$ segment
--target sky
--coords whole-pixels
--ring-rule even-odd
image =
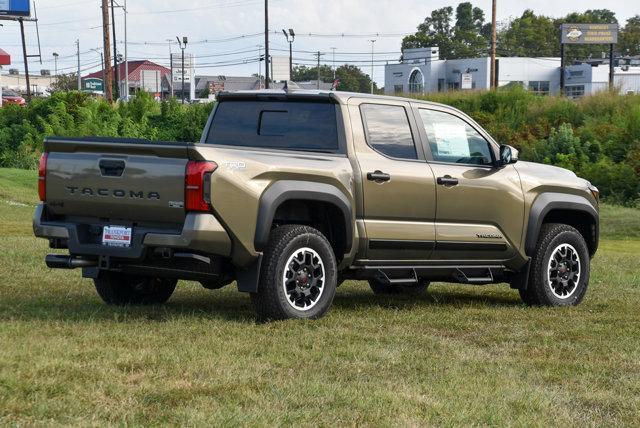
[[[384,63],[398,61],[402,36],[412,33],[432,10],[449,5],[457,5],[459,1],[425,0],[269,0],[270,22],[271,38],[272,55],[288,55],[288,45],[281,30],[293,28],[297,35],[294,44],[294,63],[312,65],[316,62],[314,52],[321,51],[321,63],[339,65],[348,61],[370,74],[372,45],[374,50],[373,76],[379,85],[384,84]],[[196,74],[201,75],[247,76],[258,72],[259,45],[264,46],[264,36],[257,34],[264,31],[264,0],[128,0],[128,55],[130,60],[147,59],[169,66],[169,51],[179,52],[176,36],[190,38],[186,51],[196,56]],[[30,58],[30,70],[38,74],[40,69],[55,70],[53,52],[59,53],[58,72],[63,73],[77,70],[76,40],[80,41],[82,75],[100,69],[100,54],[102,39],[100,0],[36,0],[43,64],[34,58]],[[636,1],[627,0],[564,2],[541,0],[498,0],[498,22],[519,16],[528,8],[540,14],[557,17],[572,12],[605,7],[614,11],[621,23],[639,12]],[[19,27],[16,22],[0,21],[0,47],[12,55],[13,67],[23,70]],[[38,53],[35,23],[25,23],[29,56]],[[123,11],[119,8],[116,12],[116,24],[119,53],[124,55]],[[475,0],[472,5],[482,8],[489,22],[491,0]],[[122,5],[124,0],[115,0]]]

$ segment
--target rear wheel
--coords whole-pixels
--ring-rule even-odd
[[[590,272],[590,261],[588,247],[582,235],[573,227],[562,224],[545,224],[541,229],[540,235],[535,252],[531,260],[531,268],[527,290],[519,290],[522,300],[529,305],[554,306],[571,306],[579,304],[583,299],[587,291]]]
[[[410,283],[392,284],[380,279],[375,278],[369,280],[369,285],[375,295],[391,295],[395,294],[398,295],[402,294],[407,295],[417,295],[424,294],[431,282],[421,279],[419,279],[417,283]]]
[[[336,259],[330,244],[321,232],[313,228],[300,225],[284,225],[273,230],[263,259],[258,292],[251,295],[252,302],[260,320],[279,320],[293,318],[320,318],[328,311],[332,303],[336,290],[337,274]]]
[[[131,304],[135,305],[158,304],[165,303],[170,298],[174,291],[177,283],[176,279],[169,279],[142,277],[136,277],[113,272],[106,272],[101,274],[98,278],[94,279],[94,284],[99,295],[105,303],[115,305],[122,305]]]

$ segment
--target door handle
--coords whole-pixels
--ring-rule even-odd
[[[384,173],[378,170],[375,170],[377,171],[367,173],[367,179],[370,181],[374,181],[379,183],[384,182],[390,181],[391,177],[390,174]]]
[[[458,178],[454,178],[448,175],[443,176],[445,177],[438,177],[437,180],[437,184],[439,185],[450,186],[454,186],[459,184]]]

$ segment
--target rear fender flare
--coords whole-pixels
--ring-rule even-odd
[[[337,207],[342,214],[346,231],[344,252],[348,253],[351,249],[353,244],[353,215],[351,203],[345,194],[334,186],[328,184],[302,181],[282,180],[274,183],[263,193],[260,199],[254,244],[257,251],[263,251],[267,245],[276,211],[281,204],[289,200],[304,200],[329,203]]]

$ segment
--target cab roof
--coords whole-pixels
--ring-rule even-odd
[[[342,104],[346,104],[350,98],[367,98],[379,100],[387,100],[411,102],[429,105],[442,105],[442,104],[410,98],[382,95],[337,91],[292,89],[286,90],[278,89],[268,90],[253,90],[231,91],[221,91],[217,97],[219,101],[234,99],[292,99],[323,100],[336,102]]]

